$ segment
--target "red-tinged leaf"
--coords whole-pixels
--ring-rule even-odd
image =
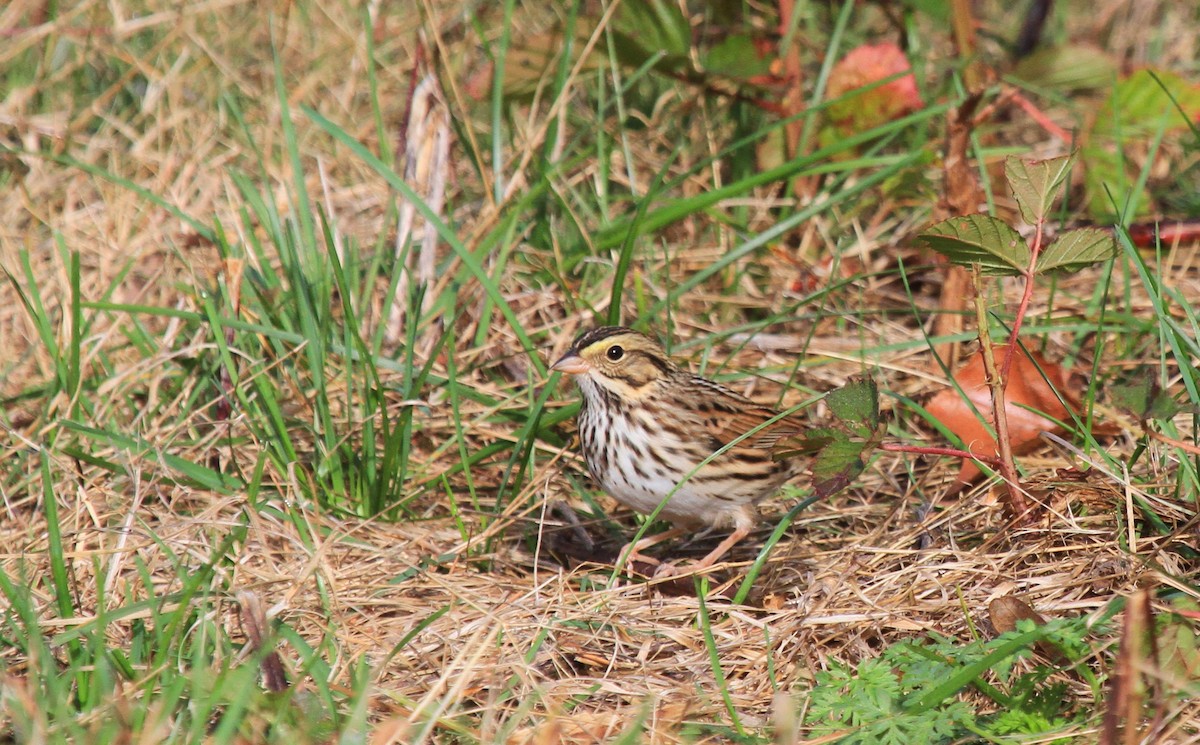
[[[882,439],[886,427],[880,422],[877,383],[868,376],[852,377],[845,385],[828,393],[825,400],[832,416],[830,426],[812,429],[805,433],[804,442],[798,445],[802,449],[817,450],[811,467],[814,494],[821,497],[828,496],[848,486],[865,468],[867,459]]]
[[[1183,221],[1139,223],[1128,226],[1129,237],[1135,246],[1142,248],[1151,248],[1160,242],[1163,246],[1168,246],[1176,242],[1195,241],[1200,240],[1200,220],[1192,220]]]
[[[862,132],[920,109],[923,105],[907,58],[897,45],[891,42],[874,45],[863,45],[852,50],[831,70],[827,90],[829,99],[843,99],[833,101],[828,108],[829,120],[843,133]],[[857,90],[897,75],[902,76],[869,90],[853,93]]]
[[[815,457],[811,469],[814,495],[820,497],[830,496],[849,485],[865,468],[864,457],[865,443],[851,440],[845,433],[838,433],[836,437],[825,445]]]
[[[974,214],[950,219],[934,224],[919,236],[933,249],[955,263],[968,266],[979,264],[985,275],[1020,275],[1028,268],[1030,257],[1029,247],[1021,236],[1011,227],[1002,221],[984,214]]]

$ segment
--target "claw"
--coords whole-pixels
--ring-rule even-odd
[[[685,572],[670,562],[660,562],[653,573],[653,579],[661,579],[677,577]]]

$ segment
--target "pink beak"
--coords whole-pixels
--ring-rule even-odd
[[[583,374],[590,370],[591,366],[582,358],[578,354],[572,353],[568,353],[561,358],[551,366],[550,370],[562,372],[573,375]]]

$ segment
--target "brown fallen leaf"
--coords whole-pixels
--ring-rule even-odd
[[[1014,454],[1027,451],[1038,445],[1041,431],[1060,433],[1064,430],[1055,421],[1070,421],[1071,415],[1060,397],[1069,403],[1072,411],[1078,411],[1078,397],[1068,389],[1068,376],[1060,366],[1049,362],[1035,352],[1027,352],[1018,347],[1015,352],[1005,396],[1009,433]],[[984,367],[982,351],[978,350],[953,376],[966,398],[952,387],[939,391],[925,407],[933,417],[961,439],[967,449],[974,454],[990,458],[998,456],[996,441],[990,430],[993,423],[992,398]],[[974,461],[964,460],[957,479],[963,484],[970,484],[981,474]],[[997,365],[1002,367],[1008,348],[1007,344],[993,345]]]
[[[989,619],[997,633],[1007,633],[1013,631],[1017,628],[1017,622],[1021,620],[1028,620],[1039,626],[1044,625],[1047,621],[1026,602],[1017,596],[1008,595],[996,598],[990,602],[988,607]],[[1066,664],[1067,658],[1053,645],[1044,641],[1039,641],[1034,644],[1040,653],[1057,664]]]
[[[1017,622],[1021,620],[1031,620],[1037,625],[1042,625],[1046,623],[1045,619],[1039,614],[1025,601],[1015,596],[1007,595],[992,600],[988,605],[989,618],[993,626],[998,633],[1007,633],[1016,629]]]

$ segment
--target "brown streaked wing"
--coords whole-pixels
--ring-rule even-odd
[[[695,395],[684,397],[678,403],[692,410],[693,416],[706,428],[704,433],[726,444],[775,417],[779,412],[768,406],[754,402],[716,383],[694,375],[692,380]],[[738,443],[734,448],[773,449],[780,440],[802,433],[806,428],[804,422],[794,415],[789,415],[773,423]]]

